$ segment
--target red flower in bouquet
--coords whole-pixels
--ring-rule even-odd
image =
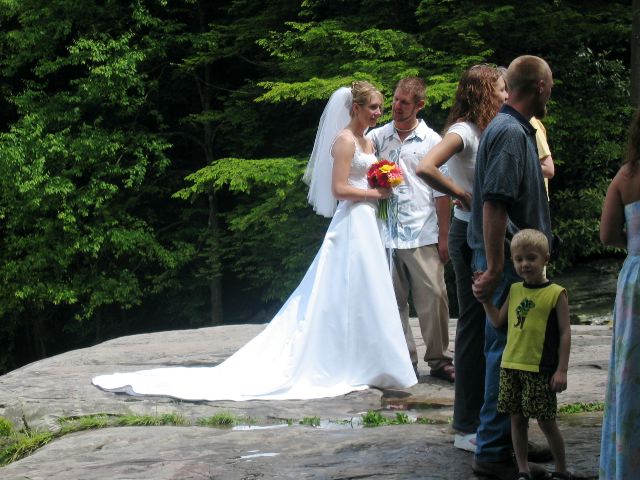
[[[379,187],[384,188],[392,188],[400,185],[403,181],[403,173],[399,166],[395,163],[385,159],[382,159],[372,164],[367,173],[367,178],[369,186],[373,188]],[[379,201],[378,216],[385,221],[388,217],[388,202],[386,198]]]
[[[397,186],[403,182],[403,173],[397,164],[388,160],[382,159],[372,164],[368,170],[367,177],[369,185],[373,188],[377,187],[390,188]]]

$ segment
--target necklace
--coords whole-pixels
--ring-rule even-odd
[[[397,132],[403,133],[410,132],[414,130],[418,127],[419,123],[420,122],[416,119],[415,125],[413,127],[406,129],[401,129],[396,126],[394,121],[394,127]]]

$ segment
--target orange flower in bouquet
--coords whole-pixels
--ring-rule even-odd
[[[367,178],[369,186],[373,188],[379,187],[384,188],[392,188],[400,185],[403,181],[403,173],[399,166],[395,163],[385,159],[381,159],[371,165],[367,173]],[[385,221],[388,217],[388,199],[381,199],[379,202],[378,216]]]

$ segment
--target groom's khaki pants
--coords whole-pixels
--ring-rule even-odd
[[[412,363],[415,365],[419,362],[414,338],[409,323],[409,299],[410,293],[418,318],[422,337],[426,347],[425,360],[433,371],[452,363],[452,357],[447,353],[449,342],[448,330],[449,314],[447,293],[444,277],[444,265],[440,259],[438,252],[437,245],[429,245],[410,249],[396,249],[393,261],[392,275],[395,294],[404,332]]]

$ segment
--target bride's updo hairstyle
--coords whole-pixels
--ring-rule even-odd
[[[384,98],[381,92],[377,88],[367,81],[354,81],[351,86],[352,105],[357,104],[363,107],[369,103],[374,96],[379,96],[382,105]],[[351,106],[349,113],[353,118],[353,107]]]

